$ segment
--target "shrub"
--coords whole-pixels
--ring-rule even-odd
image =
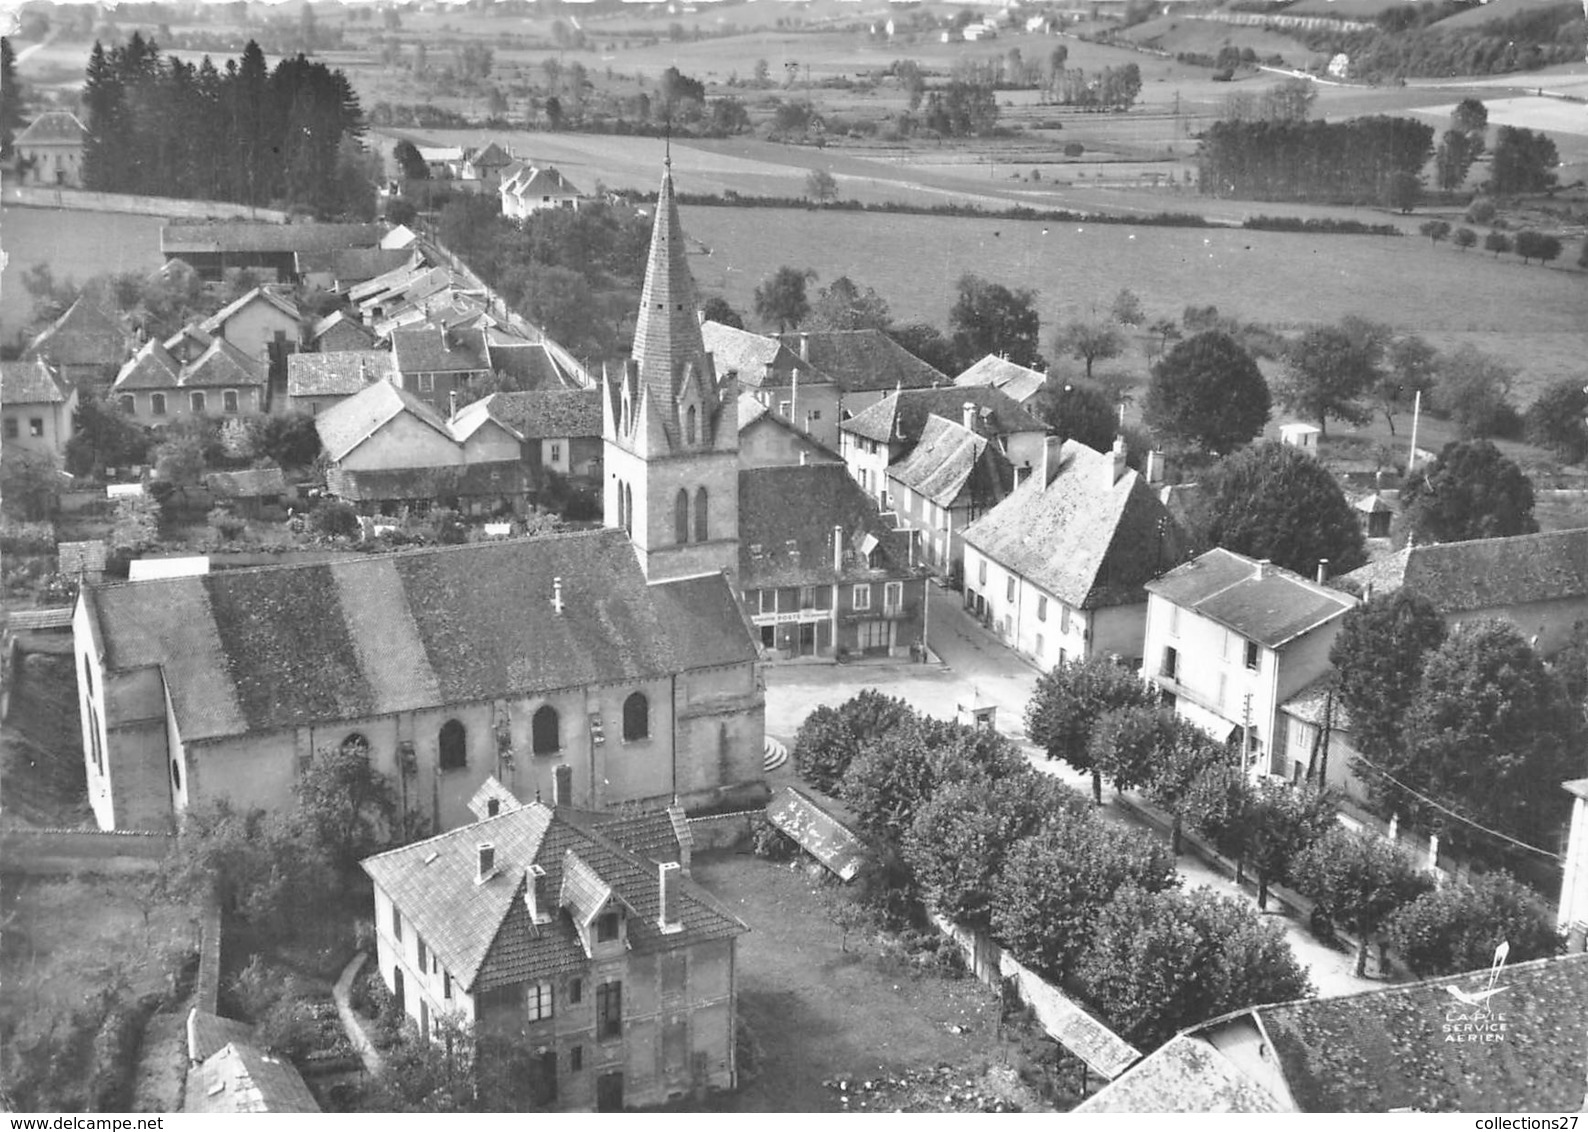
[[[337,500],[322,500],[310,514],[310,522],[314,529],[321,534],[332,537],[356,537],[359,532],[360,526],[357,513],[351,505]]]
[[[755,855],[769,860],[780,861],[791,859],[799,852],[799,845],[781,830],[762,817],[758,817],[752,820],[751,836],[752,850]]]

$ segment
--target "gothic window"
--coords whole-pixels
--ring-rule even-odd
[[[370,745],[367,739],[362,733],[354,732],[345,737],[340,746],[341,750],[345,753],[367,757],[370,750]]]
[[[451,719],[441,726],[439,738],[439,765],[442,770],[453,770],[465,768],[466,763],[466,728],[458,719]]]
[[[695,538],[697,542],[706,542],[709,536],[708,515],[708,496],[707,489],[703,486],[697,489],[695,496]]]
[[[623,707],[623,737],[625,741],[633,741],[647,738],[649,734],[649,711],[648,698],[641,692],[636,691],[626,698]]]
[[[633,525],[633,515],[632,494],[630,486],[624,483],[621,490],[622,500],[621,506],[623,527],[625,532],[632,535]]]
[[[675,541],[680,544],[687,543],[689,538],[689,497],[687,489],[680,489],[675,500]]]
[[[538,709],[532,717],[532,749],[535,754],[549,754],[560,750],[559,719],[557,711],[548,704]]]
[[[693,446],[697,440],[697,408],[692,405],[687,408],[685,419],[685,443]]]

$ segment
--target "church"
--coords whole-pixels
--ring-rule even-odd
[[[764,803],[764,696],[757,641],[731,578],[739,562],[736,391],[731,380],[720,386],[702,339],[669,170],[663,176],[631,358],[603,383],[606,527],[602,530],[432,548],[323,563],[282,565],[84,588],[74,612],[74,645],[89,799],[103,829],[169,829],[190,809],[226,799],[241,807],[287,807],[298,774],[327,749],[363,749],[393,784],[404,808],[442,831],[470,822],[469,799],[493,776],[523,801],[550,795],[560,769],[577,807],[600,810],[621,805],[748,808]]]

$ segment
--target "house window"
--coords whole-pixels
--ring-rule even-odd
[[[560,750],[559,719],[556,709],[549,705],[544,705],[533,714],[531,728],[532,750],[534,754],[551,754]]]
[[[1177,650],[1172,647],[1165,647],[1160,672],[1162,676],[1171,679],[1177,679],[1177,665],[1178,657]]]
[[[985,559],[978,562],[978,585],[985,586],[987,582],[987,563]]]
[[[223,393],[223,410],[228,413],[236,413],[238,409],[239,400],[237,391],[233,390],[225,390]]]
[[[466,728],[459,720],[451,719],[442,725],[439,736],[439,765],[441,770],[445,771],[461,769],[466,766]]]
[[[204,413],[206,404],[205,399],[205,394],[201,392],[194,392],[190,394],[190,406],[193,413]]]
[[[1044,651],[1045,642],[1043,635],[1039,633],[1035,635],[1035,644],[1034,651],[1036,656],[1040,658]]]
[[[1061,606],[1060,623],[1060,631],[1067,634],[1070,630],[1070,607],[1066,604]]]
[[[709,537],[708,508],[708,496],[707,489],[703,486],[698,488],[695,494],[695,541],[704,543]]]
[[[150,407],[151,415],[156,416],[165,416],[167,411],[166,396],[162,393],[153,393],[150,398]]]
[[[662,994],[675,996],[684,993],[687,983],[687,960],[686,953],[682,951],[674,951],[662,955],[659,960],[659,981]]]
[[[136,404],[135,397],[130,394],[123,394],[118,399],[118,403],[122,412],[130,416],[136,415]]]
[[[759,591],[758,601],[759,613],[764,614],[775,614],[777,590],[769,588]]]
[[[582,978],[577,977],[570,980],[568,986],[568,1000],[570,1004],[580,1004],[582,1001]]]
[[[393,938],[400,942],[403,937],[403,932],[402,917],[399,909],[394,905],[392,906],[391,921]]]
[[[802,586],[799,590],[799,608],[803,610],[810,609],[815,607],[815,589],[811,586]]]
[[[561,444],[558,442],[553,442],[550,447],[550,460],[555,465],[561,464]]]
[[[871,586],[867,584],[858,584],[852,588],[852,607],[856,610],[869,610],[871,606]]]
[[[1171,604],[1169,610],[1169,618],[1168,631],[1171,636],[1178,636],[1180,627],[1180,609],[1177,605]]]
[[[582,1071],[583,1065],[583,1050],[582,1045],[576,1045],[571,1048],[569,1055],[569,1068],[570,1072],[577,1072]]]
[[[1245,645],[1245,666],[1254,671],[1258,670],[1260,665],[1260,647],[1256,641],[1247,641]]]
[[[597,919],[597,943],[616,941],[619,937],[619,917],[617,912],[605,912]]]
[[[632,524],[633,516],[632,493],[630,485],[624,483],[622,487],[622,505],[623,527],[626,533],[632,535]]]
[[[1039,622],[1046,622],[1048,601],[1047,596],[1039,596],[1037,604],[1037,610],[1036,615]]]
[[[1227,673],[1223,671],[1219,671],[1217,680],[1216,701],[1217,705],[1221,708],[1225,707],[1227,692]]]
[[[416,937],[417,968],[422,975],[428,964],[428,955],[426,945],[422,938]]]
[[[16,439],[19,435],[19,423],[17,419],[13,418],[6,418],[4,422],[4,437],[7,439]]]
[[[687,489],[680,489],[675,498],[675,542],[679,544],[687,543],[689,534],[689,497]]]
[[[179,764],[174,758],[170,765],[172,784],[175,791],[181,792],[181,776]]]
[[[597,1035],[599,1039],[621,1037],[622,1027],[621,1000],[621,983],[615,981],[601,984],[597,988],[596,1008],[597,1018]]]
[[[34,438],[41,438],[44,434],[44,422],[43,418],[30,418],[29,423],[29,435]]]
[[[529,984],[526,990],[527,1021],[534,1022],[546,1020],[553,1017],[553,988],[550,982]]]
[[[903,582],[887,582],[884,588],[884,605],[887,610],[897,610],[903,605]]]
[[[686,411],[685,424],[685,443],[693,446],[697,440],[697,411],[695,406],[691,405]]]
[[[1011,602],[1015,601],[1016,587],[1016,580],[1012,575],[1007,579],[1006,590],[1006,601]]]
[[[422,393],[434,392],[434,375],[429,373],[422,373],[417,376],[417,383],[418,391]]]
[[[623,707],[623,737],[625,741],[636,741],[649,737],[649,711],[648,698],[641,692],[636,691],[625,699]]]
[[[442,971],[443,987],[443,997],[447,1000],[451,1000],[453,996],[452,989],[452,980],[449,972]]]

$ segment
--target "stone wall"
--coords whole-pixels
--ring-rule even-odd
[[[40,186],[8,186],[4,195],[5,203],[9,204],[77,210],[127,213],[185,219],[232,219],[284,223],[289,219],[284,212],[229,202],[194,200],[96,192]]]

